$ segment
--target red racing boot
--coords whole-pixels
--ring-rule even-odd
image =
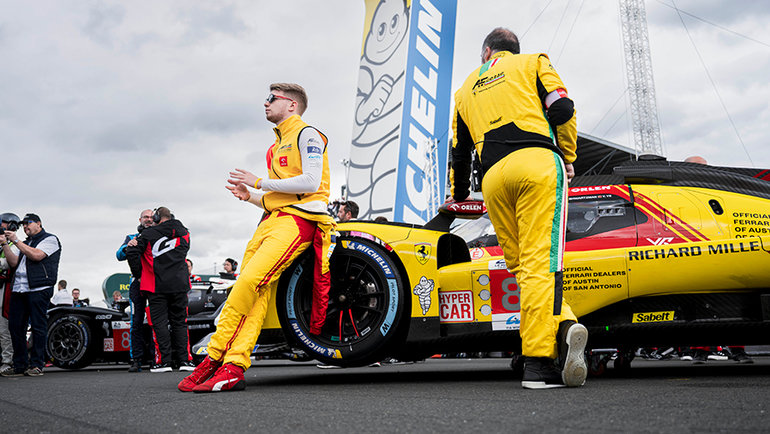
[[[183,392],[189,392],[193,391],[193,388],[199,385],[207,380],[221,367],[221,363],[213,360],[207,356],[193,371],[190,375],[184,378],[178,385],[178,389]]]
[[[246,386],[244,375],[244,370],[240,367],[231,363],[228,363],[221,366],[211,378],[193,388],[193,392],[200,393],[215,392],[237,390],[244,390]]]

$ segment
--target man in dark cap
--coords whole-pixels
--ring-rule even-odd
[[[53,288],[57,281],[61,246],[58,238],[44,230],[39,216],[28,212],[21,221],[27,240],[21,241],[13,231],[5,231],[0,240],[9,265],[14,270],[9,315],[9,326],[14,350],[13,363],[13,371],[3,371],[2,376],[42,376],[45,364],[47,333],[47,323],[46,312],[49,301],[53,294]],[[28,356],[26,334],[27,324],[31,324],[33,344]],[[4,245],[9,242],[14,243],[9,249]]]

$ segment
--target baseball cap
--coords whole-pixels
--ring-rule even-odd
[[[41,222],[41,220],[39,216],[33,213],[28,213],[22,218],[22,223],[33,222],[37,222],[37,223]]]

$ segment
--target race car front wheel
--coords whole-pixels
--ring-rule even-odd
[[[315,358],[325,363],[342,366],[361,366],[381,360],[397,339],[399,327],[406,305],[403,280],[397,267],[382,247],[368,240],[349,238],[337,239],[337,245],[330,260],[331,284],[325,322],[320,335],[313,335],[309,333],[312,304],[313,274],[313,257],[311,252],[306,252],[284,272],[280,282],[276,305],[284,333],[293,344]]]
[[[93,336],[90,328],[84,317],[77,315],[63,315],[51,321],[48,328],[46,351],[56,367],[67,369],[79,369],[89,365],[92,361],[94,356],[93,345]]]

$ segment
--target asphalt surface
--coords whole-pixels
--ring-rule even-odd
[[[46,369],[44,377],[0,378],[0,432],[16,433],[29,432],[80,433],[103,432],[129,433],[305,432],[617,432],[767,432],[770,428],[770,357],[755,357],[755,365],[739,365],[731,361],[712,361],[695,367],[691,362],[634,360],[627,376],[609,368],[603,377],[590,378],[583,388],[534,391],[523,390],[513,376],[508,359],[431,359],[424,363],[345,369],[318,369],[315,364],[284,361],[259,361],[246,372],[247,390],[240,392],[198,394],[177,392],[176,385],[186,373],[126,373],[127,365],[100,365],[77,371]]]

